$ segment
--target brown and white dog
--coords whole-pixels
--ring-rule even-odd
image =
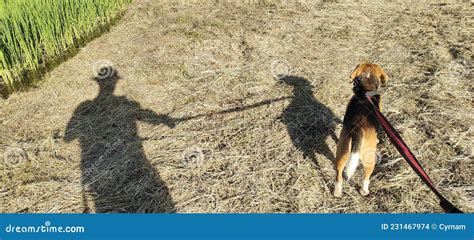
[[[372,113],[373,107],[366,96],[372,96],[372,100],[376,106],[380,108],[380,97],[377,91],[381,85],[387,82],[388,76],[379,65],[370,63],[360,63],[353,71],[350,76],[350,80],[353,84],[353,89],[354,95],[351,99],[347,107],[343,122],[343,126],[337,146],[335,165],[337,172],[336,183],[334,191],[334,196],[339,198],[342,194],[343,172],[345,167],[345,176],[347,180],[353,175],[359,163],[359,157],[364,167],[364,177],[362,186],[359,191],[361,195],[365,196],[369,194],[369,185],[370,177],[375,167],[377,138],[377,121]]]

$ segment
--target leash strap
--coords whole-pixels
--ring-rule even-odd
[[[433,183],[419,162],[395,129],[386,118],[375,105],[372,100],[372,96],[367,96],[367,98],[374,108],[374,112],[375,116],[380,123],[390,140],[400,153],[413,169],[435,194],[440,200],[440,204],[443,209],[448,213],[464,213],[457,208],[450,202],[445,198],[444,198],[434,185]]]

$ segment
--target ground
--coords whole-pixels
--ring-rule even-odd
[[[369,197],[362,197],[357,191],[361,184],[361,166],[351,181],[345,183],[343,198],[332,197],[335,174],[332,162],[345,108],[352,94],[348,76],[360,61],[369,60],[381,65],[391,77],[382,91],[383,112],[402,135],[441,192],[459,208],[468,212],[474,211],[472,143],[473,139],[472,22],[474,10],[472,4],[432,4],[318,3],[310,1],[202,1],[161,1],[135,1],[121,20],[107,33],[89,43],[74,56],[51,71],[31,90],[12,94],[9,98],[0,100],[0,149],[5,161],[0,167],[0,212],[341,212],[442,212],[437,200],[382,133],[378,146],[379,162],[373,175]],[[105,75],[93,77],[103,65],[113,65]]]

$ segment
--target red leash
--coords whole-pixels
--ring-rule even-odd
[[[366,96],[370,103],[374,106],[374,110],[375,116],[380,123],[390,140],[400,153],[413,169],[428,186],[435,194],[440,200],[440,204],[443,209],[448,213],[464,213],[457,208],[450,202],[444,197],[441,194],[437,189],[427,174],[413,154],[398,133],[385,117],[380,111],[378,107],[373,103],[372,98],[374,96]]]

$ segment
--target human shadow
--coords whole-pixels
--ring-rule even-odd
[[[84,208],[84,212],[89,212],[90,208],[87,203],[86,196],[92,196],[96,212],[122,212],[133,213],[140,212],[144,213],[155,212],[175,212],[175,206],[168,189],[146,156],[143,149],[142,140],[138,135],[137,126],[137,121],[143,121],[155,125],[164,124],[172,129],[175,125],[174,121],[166,115],[158,115],[150,110],[142,109],[139,103],[130,100],[123,96],[117,96],[113,94],[117,82],[119,78],[115,69],[101,69],[101,72],[109,71],[109,75],[94,78],[100,89],[98,96],[92,100],[82,102],[75,110],[66,128],[64,140],[68,142],[78,138],[82,149],[81,162]]]
[[[321,154],[331,161],[335,158],[332,151],[325,142],[328,136],[337,142],[337,137],[335,133],[335,124],[341,120],[334,116],[333,111],[317,100],[314,96],[313,87],[307,79],[300,77],[292,76],[288,76],[280,79],[281,82],[293,87],[293,95],[290,104],[283,112],[281,118],[282,122],[287,126],[287,130],[292,141],[295,147],[300,150],[305,158],[308,158],[312,161],[319,167],[315,154]]]

